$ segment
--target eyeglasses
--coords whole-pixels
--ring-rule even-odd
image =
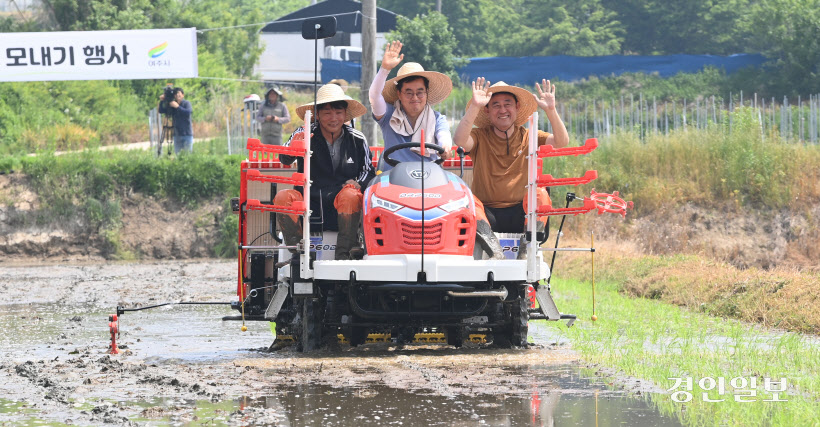
[[[420,90],[415,92],[411,91],[402,91],[403,96],[404,96],[411,99],[414,97],[421,99],[425,97],[428,91],[424,90]]]

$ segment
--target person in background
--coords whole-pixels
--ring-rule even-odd
[[[266,92],[264,104],[260,107],[257,113],[257,122],[261,124],[261,143],[269,145],[281,145],[283,125],[290,122],[291,118],[287,107],[284,103],[285,99],[282,92],[277,87],[272,87]]]
[[[192,152],[193,138],[192,119],[191,121],[192,107],[190,102],[184,99],[184,93],[183,89],[178,87],[173,90],[174,99],[167,103],[167,108],[162,101],[166,98],[164,94],[160,95],[160,101],[158,107],[159,114],[169,114],[173,117],[174,143],[175,154],[179,154],[182,151]]]

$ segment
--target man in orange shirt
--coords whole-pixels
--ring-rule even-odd
[[[538,131],[538,145],[550,144],[559,147],[567,146],[569,139],[567,130],[556,110],[555,86],[545,79],[540,84],[536,83],[538,97],[526,90],[500,82],[492,85],[482,77],[472,83],[473,95],[467,106],[466,113],[455,132],[454,143],[470,153],[474,165],[472,190],[476,198],[476,209],[478,218],[483,214],[495,232],[518,233],[523,232],[526,223],[527,163],[529,131],[523,126],[538,106],[544,110],[552,126],[554,134]],[[545,189],[539,188],[537,194],[538,206],[550,204],[550,199]],[[539,218],[537,232],[544,232],[547,218]],[[522,258],[526,256],[524,238],[517,257]]]

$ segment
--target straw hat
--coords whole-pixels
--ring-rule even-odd
[[[413,62],[408,62],[399,69],[396,77],[387,81],[382,93],[386,103],[393,104],[399,97],[397,85],[398,81],[408,77],[415,76],[425,77],[429,81],[427,99],[427,103],[431,105],[437,104],[446,98],[452,90],[452,80],[444,74],[438,72],[426,71],[420,64]]]
[[[508,85],[504,81],[499,81],[491,86],[488,91],[491,96],[495,93],[505,92],[513,94],[518,99],[519,107],[515,123],[516,127],[524,124],[537,109],[537,101],[534,95],[525,89]],[[485,108],[481,108],[473,124],[480,128],[492,125]]]
[[[339,78],[338,79],[334,79],[329,81],[328,84],[335,84],[341,87],[344,92],[348,91],[349,84],[346,80]]]
[[[341,87],[335,84],[326,84],[319,88],[317,92],[316,102],[317,106],[336,101],[347,101],[346,117],[345,121],[349,121],[354,118],[364,115],[367,111],[364,105],[344,93]],[[299,117],[303,120],[307,110],[313,110],[314,103],[310,103],[297,107],[296,112]]]

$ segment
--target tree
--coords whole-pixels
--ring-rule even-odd
[[[751,44],[771,60],[771,64],[774,68],[775,84],[785,93],[815,93],[820,91],[820,0],[761,0],[752,7],[745,28],[752,37]]]
[[[488,53],[490,47],[487,42],[487,33],[483,30],[488,26],[483,11],[492,6],[492,0],[442,0],[442,7],[441,12],[447,19],[457,42],[454,52],[458,55],[464,57],[477,56]],[[414,17],[418,15],[424,15],[436,11],[436,0],[422,0],[415,2],[403,0],[379,0],[379,6],[406,17]]]
[[[176,0],[43,0],[43,7],[51,18],[51,29],[66,31],[93,30],[107,30],[194,27],[200,29],[219,29],[214,31],[205,32],[198,34],[198,45],[204,45],[208,52],[221,58],[229,70],[237,76],[249,76],[262,51],[259,45],[259,26],[243,26],[249,24],[257,24],[271,21],[278,17],[308,5],[308,0],[288,0],[273,2],[261,0],[246,1],[240,0],[193,0],[183,3]]]
[[[454,52],[457,42],[449,27],[446,17],[438,12],[432,12],[426,15],[418,16],[412,19],[399,18],[396,30],[390,33],[389,40],[400,40],[404,46],[402,50],[406,62],[418,62],[427,70],[440,72],[449,75],[453,81],[458,81],[458,76],[454,68],[466,64],[466,59],[459,59],[454,56]]]
[[[442,0],[442,13],[447,17],[457,42],[455,53],[464,56],[511,56],[556,55],[561,54],[583,56],[619,53],[621,37],[621,29],[614,13],[604,8],[598,0],[582,0],[570,3],[556,0],[513,0],[502,2],[487,0]],[[409,2],[402,0],[380,0],[380,6],[405,16],[414,16],[435,11],[436,0],[421,0],[417,2]]]
[[[625,30],[623,48],[625,52],[647,55],[654,54],[729,54],[745,52],[748,47],[746,36],[740,23],[750,4],[750,0],[692,0],[680,1],[652,0],[602,0],[603,5],[616,13]]]
[[[95,0],[91,1],[75,0],[43,0],[42,6],[49,18],[48,29],[60,31],[81,31],[104,30],[138,29],[155,28],[155,24],[171,22],[167,17],[171,17],[179,11],[179,4],[172,0],[161,0],[153,2],[149,0]]]
[[[615,14],[603,7],[599,0],[581,0],[571,3],[555,0],[517,0],[505,5],[496,3],[488,12],[494,19],[485,18],[490,23],[488,32],[496,51],[503,56],[528,56],[565,55],[584,56],[607,55],[619,53],[622,40],[621,24],[615,18]]]

